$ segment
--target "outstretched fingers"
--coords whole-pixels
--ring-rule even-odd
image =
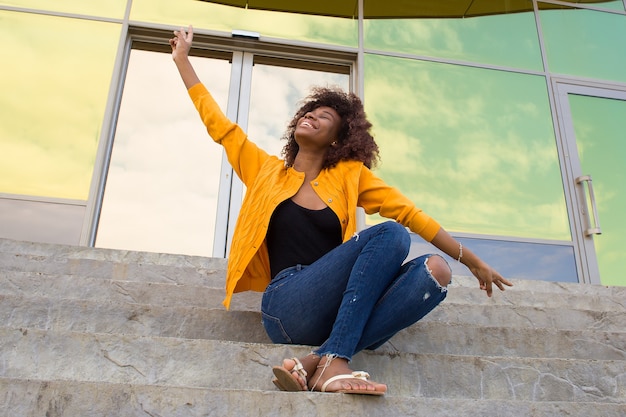
[[[493,284],[495,284],[501,291],[505,291],[505,286],[513,286],[512,282],[502,277],[499,273],[489,266],[488,266],[472,271],[478,280],[479,281],[480,289],[486,291],[488,297],[491,297],[493,292]]]
[[[512,282],[504,278],[498,273],[495,270],[491,269],[486,278],[480,280],[481,286],[480,284],[481,289],[485,290],[488,296],[491,297],[493,292],[493,283],[497,286],[499,290],[504,291],[505,289],[505,285],[511,287],[513,286]]]
[[[494,275],[495,277],[493,281],[500,290],[503,291],[505,290],[504,286],[506,285],[507,286],[512,287],[513,283],[508,280],[504,278],[496,272],[494,270]]]
[[[193,28],[190,24],[187,29],[187,31],[186,33],[184,28],[182,28],[180,29],[179,34],[187,43],[191,43],[193,39]]]

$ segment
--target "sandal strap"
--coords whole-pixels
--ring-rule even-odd
[[[330,378],[322,385],[321,392],[325,392],[328,385],[338,380],[345,379],[359,379],[367,381],[370,376],[367,372],[363,371],[355,371],[350,374],[341,374]]]
[[[295,358],[290,358],[296,363],[290,372],[296,371],[299,375],[303,377],[306,382],[306,378],[308,375],[302,364],[299,360],[300,359],[293,357]]]

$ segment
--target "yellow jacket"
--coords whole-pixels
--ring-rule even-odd
[[[272,213],[280,203],[294,195],[303,184],[304,174],[290,167],[286,168],[283,160],[270,155],[251,142],[241,128],[226,117],[203,84],[195,84],[188,91],[211,137],[225,148],[228,159],[234,170],[247,188],[246,193],[236,225],[229,257],[226,278],[226,297],[222,304],[228,309],[233,293],[249,290],[264,291],[270,280],[270,269],[265,237]],[[386,184],[359,161],[342,161],[332,168],[323,170],[311,184],[319,196],[334,211],[341,223],[344,243],[356,232],[357,223],[356,212],[357,206],[363,207],[367,214],[378,213],[382,216],[395,220],[428,241],[432,240],[441,226],[417,207],[397,189]]]

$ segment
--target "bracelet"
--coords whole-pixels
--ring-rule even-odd
[[[460,262],[463,255],[463,248],[462,243],[459,243],[459,255],[457,259],[458,262]]]

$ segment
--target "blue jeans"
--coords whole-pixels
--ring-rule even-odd
[[[399,331],[415,323],[437,306],[446,296],[447,288],[442,286],[435,280],[427,266],[428,254],[402,264],[409,253],[410,236],[402,225],[389,221],[366,229],[334,249],[309,266],[298,265],[281,271],[272,281],[264,292],[261,306],[263,326],[273,343],[298,344],[320,346],[314,351],[319,356],[330,354],[350,360],[354,354],[364,349],[375,349],[383,344]]]

